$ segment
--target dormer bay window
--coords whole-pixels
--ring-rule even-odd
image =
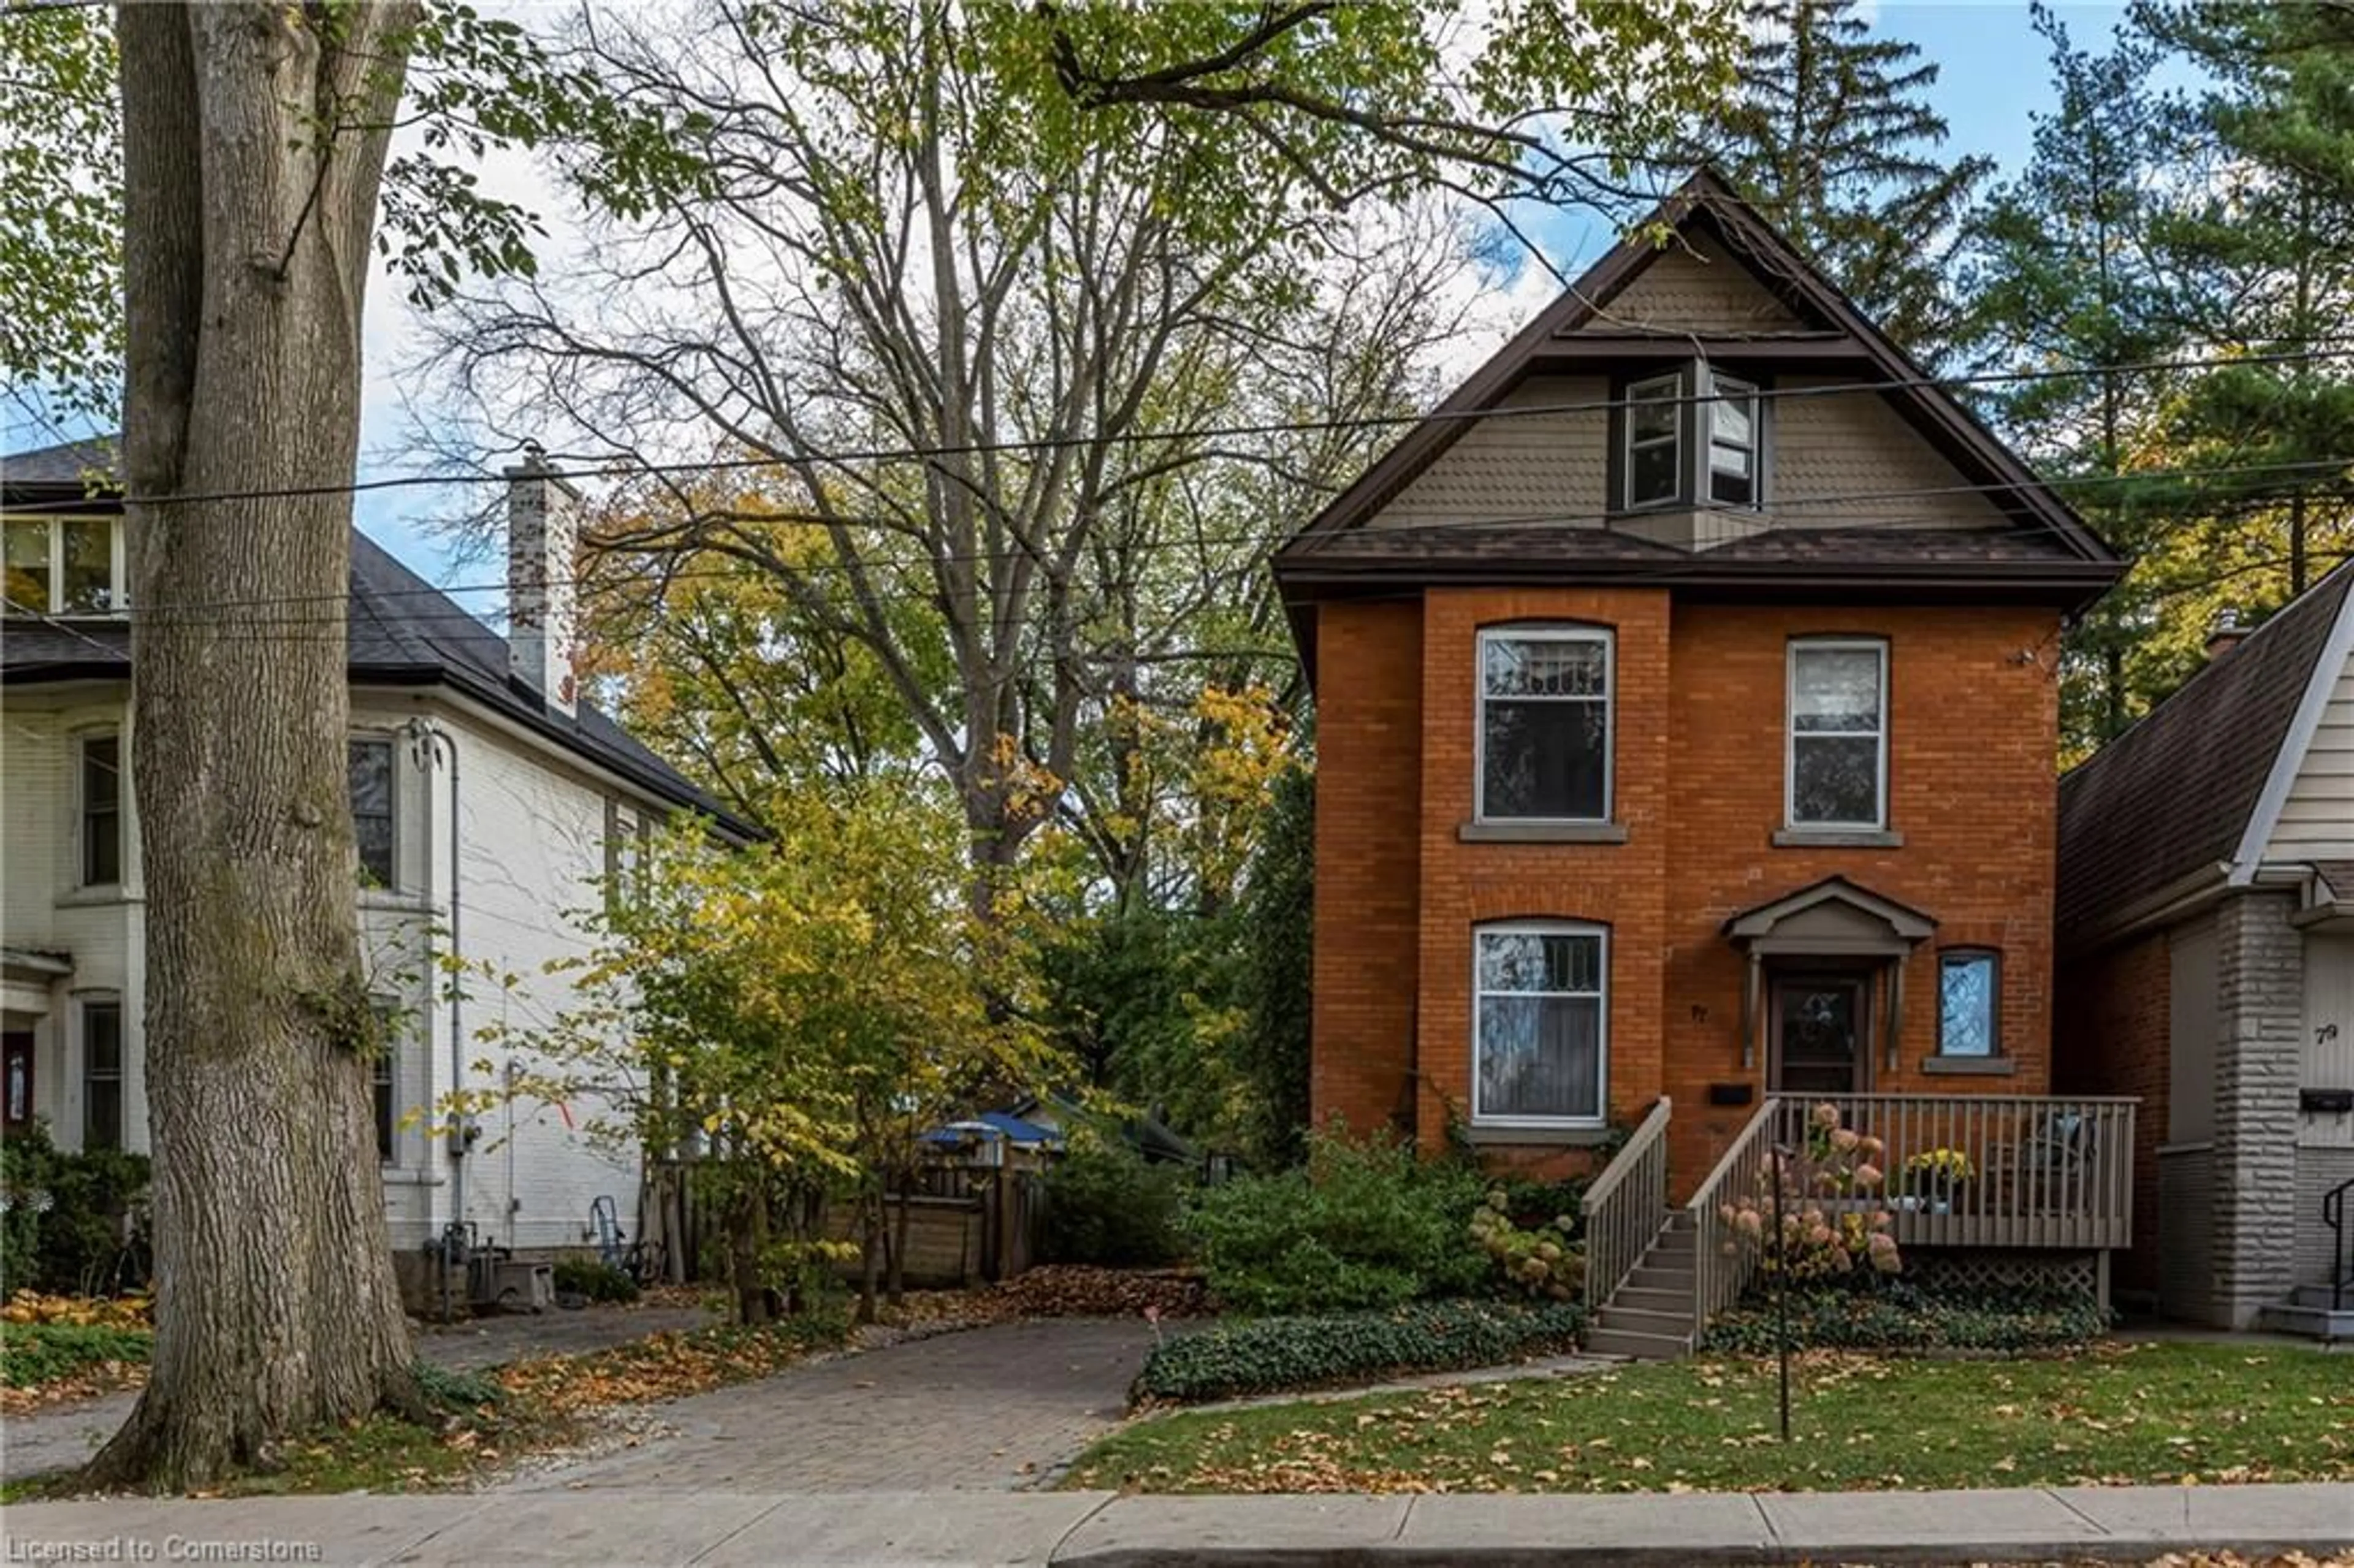
[[[1763,503],[1764,421],[1761,394],[1756,383],[1728,375],[1702,360],[1631,376],[1617,387],[1612,418],[1613,509],[1625,512],[1704,507],[1755,509]]]

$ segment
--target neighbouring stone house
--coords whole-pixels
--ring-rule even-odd
[[[2331,1302],[2354,1257],[2354,1218],[2343,1211],[2354,1184],[2354,568],[2341,567],[2249,633],[2220,630],[2206,664],[2175,694],[2062,780],[2057,916],[2062,966],[2062,1083],[2069,1088],[2139,1096],[2144,1106],[2135,1167],[2141,1224],[2121,1281],[2169,1316],[2239,1329],[2261,1323],[2354,1338],[2354,1280]]]
[[[1960,1147],[1981,1178],[1966,1203],[1903,1217],[1908,1244],[1990,1270],[2058,1258],[2091,1285],[2131,1222],[2124,1176],[2133,1107],[2051,1099],[2057,652],[2062,621],[2116,578],[2118,559],[2009,453],[1714,176],[1699,175],[1655,216],[1672,238],[1618,245],[1278,553],[1274,567],[1317,693],[1319,758],[1311,1090],[1314,1118],[1403,1130],[1435,1150],[1458,1129],[1491,1161],[1558,1170],[1633,1132],[1590,1189],[1598,1342],[1637,1351],[1679,1349],[1742,1282],[1712,1229],[1720,1204],[1808,1106],[1829,1098],[1905,1157]]]
[[[375,1111],[387,1208],[396,1250],[413,1257],[453,1219],[472,1222],[482,1241],[530,1251],[583,1245],[594,1200],[610,1196],[624,1226],[634,1226],[641,1173],[635,1151],[598,1147],[585,1134],[590,1106],[519,1105],[486,1118],[472,1153],[403,1119],[462,1083],[481,1086],[480,1059],[504,1072],[506,1052],[474,1036],[491,1016],[560,1007],[566,981],[542,975],[544,964],[584,950],[576,912],[598,896],[595,882],[673,812],[700,812],[737,838],[754,832],[576,694],[571,661],[574,497],[536,459],[509,471],[510,620],[528,632],[503,638],[355,530],[350,583],[350,789],[359,851],[360,916],[371,986],[393,1023],[394,1047],[378,1064]],[[0,630],[0,1135],[43,1117],[61,1147],[148,1145],[142,1025],[147,984],[128,675],[129,630],[121,505],[101,482],[112,465],[111,443],[88,442],[0,459],[0,539],[5,539],[6,619]],[[524,978],[514,994],[449,998],[428,955],[448,949]]]

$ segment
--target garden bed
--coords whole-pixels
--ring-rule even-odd
[[[2110,1327],[2108,1316],[2091,1295],[2059,1292],[1997,1292],[1962,1300],[1923,1291],[1898,1281],[1869,1288],[1794,1289],[1784,1308],[1791,1345],[1803,1350],[1897,1351],[1930,1355],[1999,1355],[2084,1350],[2098,1340]],[[1765,1355],[1778,1349],[1785,1319],[1768,1299],[1752,1296],[1737,1308],[1716,1317],[1703,1339],[1703,1349],[1736,1355]]]
[[[1135,1383],[1131,1397],[1139,1404],[1199,1403],[1254,1394],[1302,1392],[1407,1374],[1494,1365],[1572,1350],[1583,1320],[1582,1308],[1569,1303],[1537,1306],[1466,1300],[1413,1304],[1385,1310],[1239,1320],[1171,1340],[1152,1351]]]

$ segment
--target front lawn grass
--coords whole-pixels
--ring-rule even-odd
[[[1716,1359],[1632,1365],[1564,1378],[1162,1416],[1136,1423],[1095,1446],[1071,1467],[1066,1486],[1175,1492],[1829,1490],[2354,1479],[2354,1359],[2293,1348],[2180,1343],[2105,1347],[2066,1359],[1942,1361],[1810,1353],[1794,1362],[1791,1444],[1776,1437],[1776,1381],[1772,1361]]]

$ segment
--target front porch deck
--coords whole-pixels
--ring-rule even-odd
[[[1688,1236],[1691,1333],[1737,1301],[1759,1266],[1761,1248],[1735,1222],[1738,1203],[1770,1201],[1778,1160],[1784,1192],[1838,1208],[1886,1207],[1899,1247],[2102,1253],[2130,1245],[2136,1100],[2118,1097],[1851,1094],[1770,1097],[1685,1205],[1670,1210],[1663,1148],[1672,1108],[1663,1099],[1587,1192],[1588,1303],[1603,1312],[1655,1245],[1674,1234]],[[1873,1193],[1844,1196],[1824,1192],[1813,1180],[1826,1118],[1835,1112],[1835,1125],[1880,1142],[1873,1163],[1884,1178]]]

